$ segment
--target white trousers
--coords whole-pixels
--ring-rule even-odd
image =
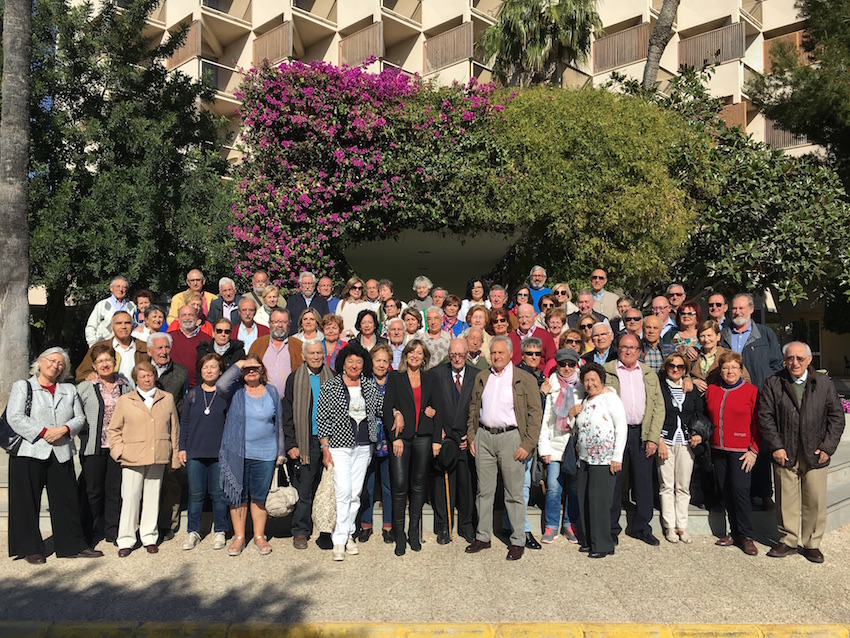
[[[694,462],[693,449],[688,445],[677,445],[667,444],[669,456],[665,462],[656,456],[660,487],[659,491],[661,511],[661,519],[665,532],[669,530],[685,530],[688,522],[688,509],[690,502],[690,484]]]
[[[333,545],[345,545],[347,541],[355,531],[355,522],[360,506],[360,499],[366,474],[372,454],[372,446],[363,445],[349,448],[330,448],[332,458],[334,465],[333,477],[337,509],[336,523],[332,536]]]
[[[136,545],[136,534],[138,530],[143,545],[155,545],[158,540],[158,520],[160,489],[166,465],[158,464],[154,465],[122,468],[122,477],[121,494],[122,500],[117,541],[119,549],[132,548]]]

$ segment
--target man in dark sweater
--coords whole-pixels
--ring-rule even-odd
[[[201,342],[201,332],[196,320],[196,310],[189,303],[178,310],[179,329],[170,333],[173,341],[171,356],[174,361],[187,368],[190,389],[196,385],[196,372],[197,350],[198,346]]]

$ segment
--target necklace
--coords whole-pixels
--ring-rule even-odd
[[[215,399],[218,390],[214,390],[212,394],[212,399],[207,404],[207,392],[202,389],[204,397],[204,402],[205,406],[204,413],[205,415],[209,415],[211,410],[211,406]]]

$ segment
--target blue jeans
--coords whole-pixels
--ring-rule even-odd
[[[215,532],[224,532],[228,531],[227,507],[220,481],[220,473],[219,462],[217,458],[208,458],[204,459],[188,459],[186,465],[188,481],[188,511],[187,532],[199,532],[205,494],[209,493],[212,504]]]
[[[561,462],[552,460],[547,467],[546,493],[545,500],[545,527],[558,531],[561,518],[561,506],[563,493],[566,489],[566,500],[562,528],[566,528],[573,522],[579,522],[579,507],[577,489],[577,482],[575,476],[566,475],[561,473]]]
[[[364,498],[362,498],[361,513],[361,525],[371,526],[373,522],[373,514],[376,474],[380,473],[381,485],[382,517],[384,526],[390,526],[392,521],[392,496],[389,469],[389,457],[380,457],[374,455],[367,471],[365,482]]]
[[[530,495],[531,479],[531,470],[532,464],[535,460],[535,454],[531,453],[528,457],[525,463],[525,469],[523,489],[523,496],[526,507],[525,522],[525,533],[531,532],[531,528],[527,513]],[[507,508],[504,509],[503,516],[503,521],[502,523],[503,529],[511,529],[511,524],[510,524],[507,512]]]

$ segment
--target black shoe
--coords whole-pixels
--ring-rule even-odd
[[[417,530],[411,530],[408,535],[408,543],[411,549],[412,550],[417,552],[421,551],[421,540]]]
[[[87,548],[75,555],[69,556],[69,558],[95,558],[104,557],[104,552],[90,548]]]
[[[323,550],[333,550],[333,543],[332,539],[331,534],[327,533],[320,533],[320,534],[316,541],[316,545]]]
[[[588,557],[594,559],[604,558],[605,556],[614,554],[614,550],[609,551],[611,552],[592,552],[588,554]]]
[[[359,542],[367,542],[373,533],[373,528],[364,528],[360,530],[359,537]]]
[[[619,542],[619,539],[618,535],[612,534],[611,539],[612,537],[612,541],[615,546],[618,546]]]
[[[394,542],[393,535],[391,530],[383,529],[382,532],[383,542],[386,544],[393,544]]]
[[[46,560],[43,554],[32,554],[25,556],[25,560],[30,564],[37,565],[46,563]]]
[[[644,532],[640,533],[634,534],[629,534],[630,536],[647,544],[654,547],[660,545],[659,539],[654,536],[651,532]]]
[[[531,532],[526,532],[525,537],[525,548],[534,550],[538,550],[542,548],[541,544],[536,540]]]
[[[175,534],[174,530],[168,529],[160,530],[159,534],[160,542],[170,541],[174,538]]]
[[[470,545],[475,539],[475,530],[460,530],[459,535]]]
[[[442,528],[437,531],[437,543],[441,545],[445,545],[450,543],[451,539],[449,535],[448,530],[444,528]]]
[[[579,552],[582,553],[590,553],[591,548],[587,545],[583,545],[579,547]]]
[[[403,533],[397,533],[395,536],[395,548],[394,552],[396,556],[401,556],[405,555],[406,551],[407,539]]]

